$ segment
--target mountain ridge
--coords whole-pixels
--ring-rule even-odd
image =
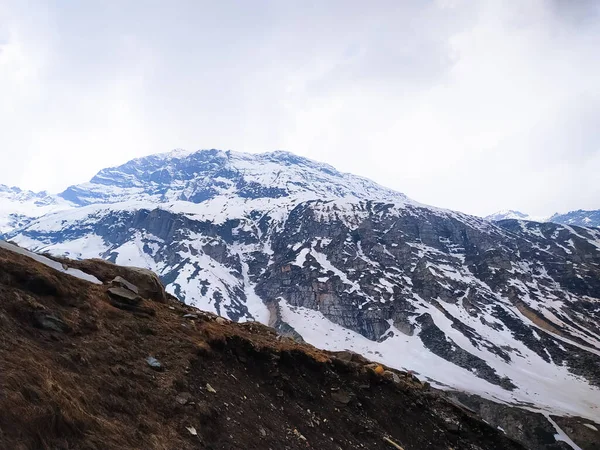
[[[576,210],[565,213],[556,213],[548,219],[550,221],[567,225],[575,225],[587,227],[600,227],[600,210],[580,210]]]
[[[212,155],[213,157],[246,159],[254,162],[271,159],[283,161],[287,160],[296,164],[300,162],[306,165],[316,167],[341,176],[347,176],[352,181],[361,180],[366,184],[376,188],[371,194],[383,194],[385,199],[395,201],[399,199],[419,204],[398,191],[382,186],[367,178],[347,173],[339,172],[331,165],[297,155],[287,151],[279,150],[261,153],[247,153],[213,149],[207,150],[187,150],[179,148],[167,152],[138,157],[119,165],[100,170],[89,182],[70,186],[56,194],[50,194],[45,191],[35,192],[0,184],[0,214],[2,210],[2,200],[8,198],[12,192],[13,201],[5,210],[18,204],[18,201],[36,199],[35,206],[46,206],[51,204],[62,203],[61,207],[56,209],[66,209],[74,205],[81,206],[96,203],[112,203],[121,201],[125,198],[135,197],[136,192],[127,192],[123,194],[121,199],[105,196],[105,198],[92,196],[88,199],[79,198],[81,188],[94,191],[94,184],[99,185],[105,189],[120,180],[114,178],[115,173],[123,178],[120,181],[126,184],[127,180],[122,171],[124,169],[133,169],[137,165],[146,166],[149,161],[153,161],[157,172],[161,171],[161,162],[177,160],[185,160],[196,155]],[[516,210],[500,210],[483,218],[487,220],[496,221],[513,219],[539,222],[552,222],[569,225],[600,227],[600,210],[583,210],[579,209],[563,213],[556,213],[550,216],[532,216]],[[0,230],[0,234],[8,229],[13,229],[24,224],[16,222]],[[148,179],[155,182],[159,181],[159,175],[153,173]],[[272,195],[281,195],[283,191],[273,190]],[[152,200],[164,202],[166,198],[156,199]],[[35,213],[30,217],[39,217]],[[132,175],[130,170],[125,175]],[[191,179],[187,181],[198,181]]]
[[[512,219],[539,222],[551,222],[566,225],[576,225],[582,227],[600,227],[600,210],[580,210],[571,211],[564,213],[556,213],[548,217],[536,216],[531,216],[520,211],[508,210],[502,210],[484,217],[487,220],[493,221],[508,220]]]

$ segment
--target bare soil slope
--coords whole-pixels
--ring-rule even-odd
[[[0,248],[0,449],[312,449],[519,449],[523,448],[469,413],[447,401],[408,374],[388,371],[382,374],[382,369],[355,355],[327,353],[276,335],[274,331],[257,323],[236,324],[181,304],[155,285],[155,275],[95,260],[71,264],[97,276],[105,284],[97,285],[63,274],[24,256]],[[143,298],[136,306],[127,309],[108,294],[109,282],[117,275],[136,283]]]

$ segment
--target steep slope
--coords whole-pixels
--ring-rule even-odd
[[[388,371],[380,375],[383,368],[349,354],[330,354],[276,335],[271,329],[258,324],[235,324],[194,309],[172,299],[165,299],[162,287],[155,285],[155,275],[98,261],[86,261],[81,264],[100,285],[59,270],[5,244],[0,249],[0,446],[5,449],[183,449],[360,449],[524,449],[464,409],[453,405],[406,373]],[[117,275],[136,280],[136,286],[121,278],[119,289],[129,292],[130,303],[115,303],[113,293]],[[141,296],[132,296],[139,287]]]
[[[418,204],[402,195],[362,178],[340,173],[331,167],[282,152],[254,155],[211,150],[192,153],[179,152],[135,160],[118,168],[104,170],[89,183],[71,188],[62,195],[82,207],[47,215],[8,235],[25,247],[78,258],[103,257],[121,264],[142,266],[157,272],[171,293],[187,303],[238,321],[259,321],[320,347],[335,350],[351,349],[397,369],[413,370],[436,386],[465,390],[487,398],[533,407],[547,413],[572,414],[591,419],[600,416],[600,231],[564,225],[506,220],[495,224],[480,218]]]

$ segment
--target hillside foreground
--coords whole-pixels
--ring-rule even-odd
[[[353,354],[325,352],[277,335],[272,329],[254,322],[238,324],[182,304],[165,293],[156,276],[148,271],[117,266],[100,260],[77,262],[89,276],[63,265],[58,269],[8,249],[5,243],[0,255],[0,448],[21,449],[354,449],[517,449],[524,448],[461,407],[454,405],[408,373],[392,371]],[[124,293],[128,286],[140,294]]]

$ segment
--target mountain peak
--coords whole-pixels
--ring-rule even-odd
[[[526,214],[519,211],[506,209],[504,210],[500,210],[492,214],[485,217],[486,220],[494,221],[511,219],[524,220],[528,220],[529,216]]]
[[[133,200],[144,200],[163,202],[185,201],[193,203],[201,203],[219,196],[238,197],[244,199],[275,199],[288,198],[294,200],[354,198],[364,200],[376,199],[388,202],[407,202],[406,196],[360,176],[339,172],[332,166],[280,150],[264,153],[248,153],[218,150],[214,149],[191,151],[176,149],[171,152],[134,159],[120,166],[102,170],[88,183],[70,187],[60,195],[64,198],[80,205],[96,203],[112,203]]]
[[[176,148],[168,152],[155,155],[157,157],[164,157],[164,159],[179,159],[187,157],[193,153],[197,152],[195,151],[191,151],[184,149],[180,148]],[[144,158],[140,158],[138,159],[142,159]]]
[[[545,222],[549,220],[547,217],[541,216],[533,216],[519,211],[513,210],[500,210],[493,214],[486,216],[485,219],[491,221],[510,220],[508,219],[516,220],[520,220],[536,222]]]

